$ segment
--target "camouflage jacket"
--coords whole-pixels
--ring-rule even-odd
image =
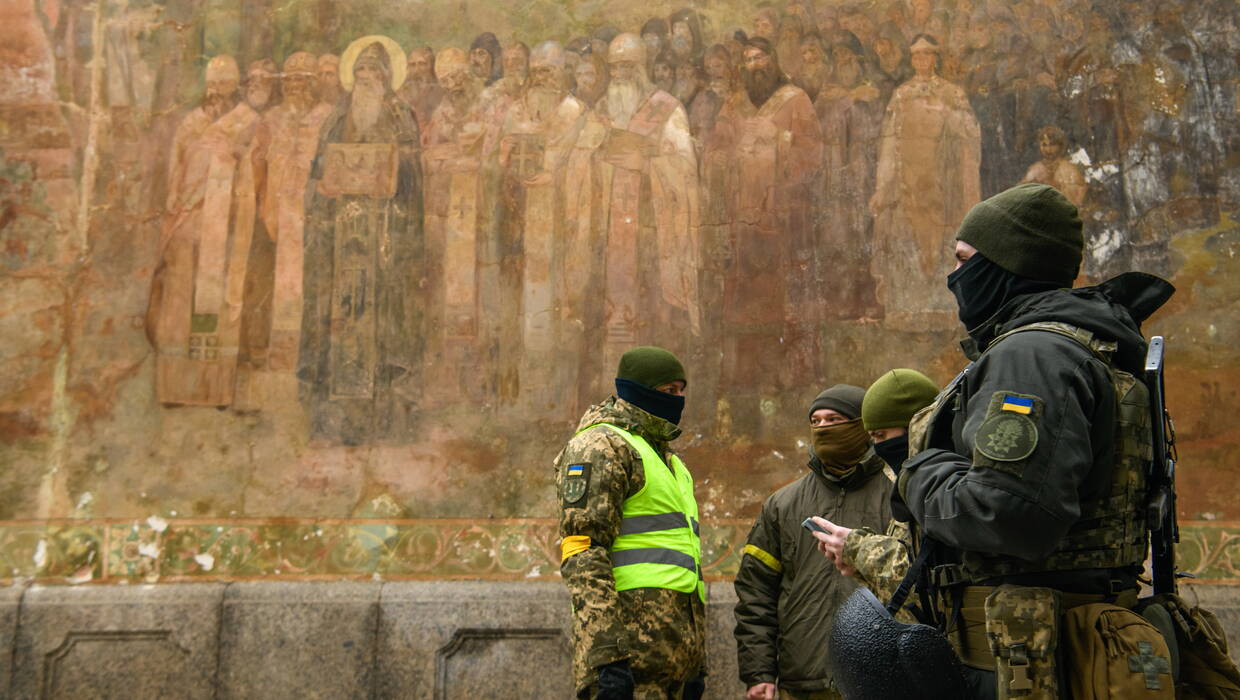
[[[705,610],[697,596],[667,589],[643,588],[616,592],[608,550],[619,533],[624,501],[645,486],[643,461],[621,436],[605,427],[575,434],[554,462],[560,507],[559,534],[561,538],[588,538],[588,545],[575,552],[565,545],[560,571],[570,593],[573,609],[574,675],[578,692],[597,680],[597,666],[628,659],[638,683],[668,687],[694,677],[705,670]],[[666,461],[671,453],[669,443],[680,435],[681,429],[618,398],[612,397],[584,412],[578,431],[599,423],[608,423],[645,438]],[[565,473],[570,467],[584,466],[586,485],[584,496],[565,492]]]
[[[817,514],[834,522],[880,527],[890,519],[889,495],[893,485],[882,459],[873,453],[850,475],[841,479],[830,475],[815,458],[810,461],[810,472],[769,496],[750,533],[735,583],[738,602],[735,609],[739,676],[746,686],[777,681],[781,689],[810,692],[833,687],[828,660],[829,637],[835,610],[856,590],[857,582],[838,573],[831,562],[818,551],[816,538],[800,524],[806,517]]]
[[[870,527],[854,528],[845,541],[842,555],[844,562],[856,569],[855,577],[859,584],[869,587],[879,599],[885,603],[891,599],[910,567],[911,535],[907,524],[893,520],[887,526],[886,534],[880,534]]]

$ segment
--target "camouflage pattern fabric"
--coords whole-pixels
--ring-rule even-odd
[[[573,632],[575,685],[581,697],[592,697],[599,665],[628,659],[638,686],[636,698],[666,698],[705,669],[705,609],[696,595],[652,587],[616,592],[608,550],[619,533],[624,501],[644,487],[645,477],[641,459],[621,436],[607,428],[597,428],[575,435],[554,461],[558,499],[560,506],[559,537],[589,537],[589,546],[561,561],[561,573],[569,591],[574,612]],[[678,437],[681,429],[614,396],[585,411],[577,430],[607,422],[645,438],[666,461],[671,453],[668,443]],[[581,485],[568,482],[585,478],[584,495],[578,495]]]
[[[999,700],[1018,698],[1054,700],[1059,697],[1055,659],[1058,642],[1060,604],[1058,593],[1050,588],[1003,585],[996,588],[987,598],[985,605],[986,629],[992,652],[997,660],[997,688]]]
[[[911,537],[907,524],[892,520],[888,525],[886,533],[881,535],[869,528],[857,528],[852,530],[845,542],[842,554],[844,563],[852,566],[857,570],[855,576],[859,582],[871,589],[877,598],[885,603],[890,600],[907,573],[910,563]]]

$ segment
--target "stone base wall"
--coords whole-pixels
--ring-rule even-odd
[[[569,601],[563,586],[555,582],[505,583],[437,581],[433,582],[249,582],[166,585],[78,586],[13,586],[0,589],[0,685],[11,698],[264,698],[423,698],[441,700],[492,698],[572,698]],[[744,692],[736,677],[732,585],[725,582],[711,584],[708,698],[739,698]],[[1240,639],[1240,588],[1193,585],[1184,589],[1185,596],[1217,612],[1232,639]]]

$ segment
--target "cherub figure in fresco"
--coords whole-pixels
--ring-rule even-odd
[[[245,278],[256,213],[254,177],[249,150],[261,115],[245,100],[239,99],[240,73],[233,57],[217,56],[207,64],[204,102],[183,119],[174,138],[168,170],[169,193],[147,317],[147,334],[156,351],[156,392],[159,402],[168,405],[228,406],[234,399]]]
[[[896,90],[887,106],[880,137],[875,190],[868,207],[874,216],[874,253],[870,263],[879,302],[884,308],[889,325],[927,330],[949,327],[956,321],[955,302],[941,283],[941,271],[949,269],[950,241],[965,213],[980,199],[980,131],[964,90],[937,75],[939,47],[933,38],[921,35],[910,47],[914,76]]]
[[[410,109],[394,92],[404,79],[406,55],[388,36],[366,36],[352,43],[340,59],[340,79],[347,93],[324,123],[308,190],[303,281],[304,303],[298,377],[313,439],[352,445],[409,439],[421,388],[424,298],[421,291],[424,263],[422,227],[422,182],[418,127]]]
[[[575,343],[582,335],[561,333],[560,314],[566,294],[584,294],[589,281],[583,278],[567,284],[569,270],[558,264],[576,232],[569,229],[564,199],[566,166],[586,118],[586,107],[566,90],[564,49],[558,42],[550,41],[537,45],[531,57],[529,79],[506,113],[500,137],[499,165],[503,174],[503,237],[511,247],[521,251],[520,263],[513,272],[514,291],[505,304],[504,315],[520,319],[500,353],[506,359],[510,348],[517,351],[511,366],[522,409],[539,415],[576,408],[564,401],[565,390],[576,385],[575,363],[546,361],[569,343]]]
[[[1058,126],[1044,126],[1038,133],[1038,142],[1042,160],[1030,166],[1021,183],[1035,182],[1053,186],[1061,192],[1074,204],[1080,208],[1083,204],[1088,187],[1080,166],[1068,160],[1066,151],[1068,144],[1065,133]]]

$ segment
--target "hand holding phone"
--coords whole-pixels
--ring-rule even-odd
[[[818,532],[830,536],[832,533],[814,521],[812,516],[805,518],[801,524],[801,526],[812,532]]]

